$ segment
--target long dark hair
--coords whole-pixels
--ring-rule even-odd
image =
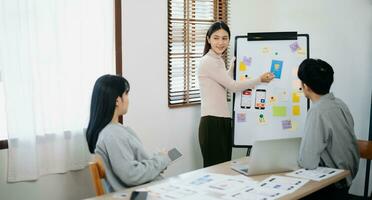
[[[225,22],[221,21],[218,21],[211,25],[206,35],[205,41],[205,45],[204,49],[203,56],[208,53],[208,52],[211,48],[211,46],[209,42],[208,41],[213,33],[221,29],[225,30],[228,34],[229,38],[230,41],[230,30],[228,26]]]
[[[129,82],[124,78],[120,76],[112,75],[107,75],[100,76],[95,83],[92,95],[91,102],[90,111],[90,115],[88,127],[86,133],[86,137],[90,152],[94,153],[99,134],[102,129],[108,124],[110,123],[113,117],[116,105],[116,101],[117,97],[121,97],[123,93],[128,93],[130,88]]]

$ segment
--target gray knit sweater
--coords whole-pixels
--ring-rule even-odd
[[[110,123],[101,131],[96,146],[95,153],[102,157],[106,173],[106,180],[108,184],[108,188],[109,192],[116,191],[122,189],[146,183],[157,179],[161,179],[160,173],[164,170],[171,161],[167,155],[155,155],[151,157],[146,153],[140,140],[136,135],[133,130],[128,127],[118,124]]]

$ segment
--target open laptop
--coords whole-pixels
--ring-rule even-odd
[[[259,140],[254,142],[251,152],[250,157],[249,164],[232,164],[231,167],[234,170],[240,173],[247,175],[255,175],[271,173],[276,173],[290,171],[295,170],[299,168],[297,161],[301,142],[301,137],[295,138],[276,139],[268,140]]]

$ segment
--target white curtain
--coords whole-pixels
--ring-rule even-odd
[[[6,114],[9,146],[8,161],[8,182],[34,180],[42,175],[54,173],[63,173],[67,171],[85,168],[90,157],[85,139],[84,130],[87,126],[91,94],[95,80],[101,75],[109,73],[115,73],[114,54],[114,1],[108,0],[0,0],[0,64],[5,93]]]

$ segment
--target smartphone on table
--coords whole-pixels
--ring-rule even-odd
[[[147,200],[148,192],[144,191],[133,191],[131,195],[130,200]]]

